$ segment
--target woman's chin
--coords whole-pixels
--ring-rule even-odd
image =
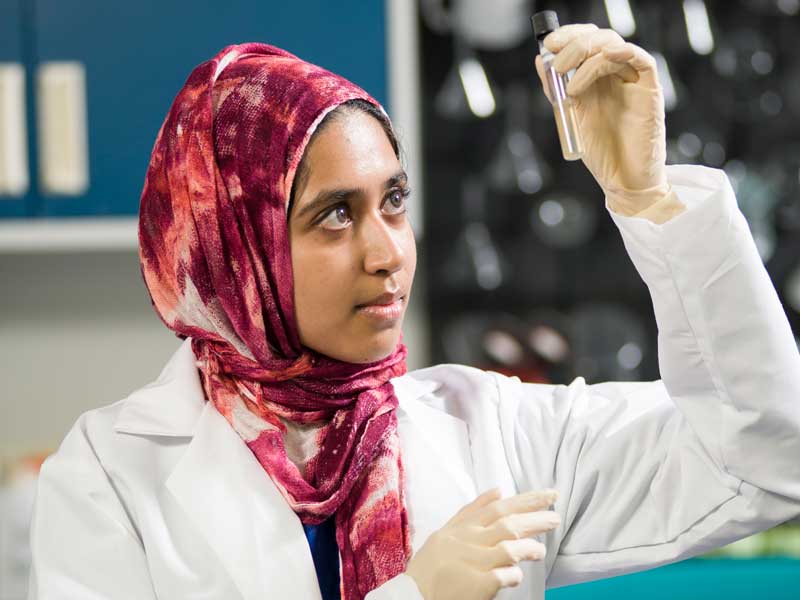
[[[356,346],[352,346],[348,351],[342,352],[343,357],[348,358],[338,358],[347,362],[360,364],[377,362],[391,356],[395,351],[400,340],[401,329],[395,329],[386,330],[368,337]]]
[[[303,345],[331,359],[354,364],[363,364],[377,362],[391,356],[395,351],[401,339],[402,333],[402,318],[394,323],[394,326],[382,329],[365,328],[361,322],[355,327],[338,327],[336,336],[329,336],[315,344],[301,338]]]
[[[392,355],[397,347],[397,343],[393,344],[394,345],[377,348],[373,351],[368,353],[355,354],[353,358],[350,362],[361,364],[371,363],[380,361]]]

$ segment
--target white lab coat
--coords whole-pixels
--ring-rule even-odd
[[[723,172],[696,166],[669,166],[669,179],[688,210],[662,225],[611,213],[635,266],[651,291],[659,332],[660,381],[587,384],[580,376],[568,385],[531,384],[475,368],[446,364],[415,371],[393,380],[399,400],[399,431],[407,478],[407,497],[414,552],[458,510],[481,492],[498,485],[505,495],[552,486],[561,491],[555,507],[563,519],[558,529],[543,537],[548,549],[545,561],[521,563],[526,577],[520,586],[501,590],[498,599],[542,599],[544,589],[641,570],[692,556],[800,515],[800,361],[791,330]],[[188,340],[184,341],[157,380],[116,403],[83,413],[41,471],[31,536],[33,559],[29,598],[180,599],[320,599],[312,557],[300,522],[239,436],[204,398]],[[401,574],[368,595],[369,600],[412,600],[422,598],[411,578]]]

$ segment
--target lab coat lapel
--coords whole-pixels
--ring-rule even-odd
[[[136,391],[127,398],[114,426],[115,431],[129,434],[190,438],[185,451],[168,476],[165,485],[199,533],[215,552],[221,565],[234,581],[244,600],[263,600],[266,593],[279,597],[294,597],[321,600],[310,550],[300,520],[290,508],[248,447],[224,418],[205,398],[190,343],[192,339],[186,339],[169,360],[156,381]]]
[[[191,443],[166,482],[166,486],[176,499],[232,577],[245,600],[262,600],[267,592],[273,597],[293,597],[320,600],[320,594],[312,557],[300,520],[285,501],[273,482],[238,435],[210,403],[205,403]]]
[[[395,381],[394,385],[399,397],[403,398],[398,409],[398,423],[401,445],[401,456],[405,466],[406,484],[406,504],[411,525],[411,538],[412,547],[415,553],[432,533],[440,528],[464,505],[477,496],[467,426],[462,420],[429,405],[420,399],[440,385],[429,381],[419,381],[407,376]]]

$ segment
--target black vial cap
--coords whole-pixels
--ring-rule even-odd
[[[535,13],[531,18],[531,21],[535,37],[539,39],[545,36],[551,32],[559,28],[558,18],[556,12],[551,10],[546,10]]]

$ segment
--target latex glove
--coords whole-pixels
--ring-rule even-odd
[[[546,490],[521,494],[501,499],[499,490],[495,488],[482,494],[461,509],[443,527],[432,534],[408,563],[406,572],[415,582],[425,600],[488,600],[493,598],[501,588],[519,585],[524,576],[517,563],[521,560],[542,560],[546,553],[546,546],[528,536],[545,533],[558,526],[561,517],[555,512],[542,510],[554,503],[558,496],[557,490]]]
[[[662,89],[658,80],[655,59],[643,49],[626,41],[612,29],[600,29],[592,24],[571,24],[561,27],[544,38],[544,46],[556,55],[553,66],[560,74],[578,68],[565,89],[573,100],[584,148],[582,160],[604,192],[611,208],[624,215],[635,215],[671,193],[666,174],[666,147],[664,103]],[[545,79],[541,57],[536,56],[536,67],[545,89]]]

